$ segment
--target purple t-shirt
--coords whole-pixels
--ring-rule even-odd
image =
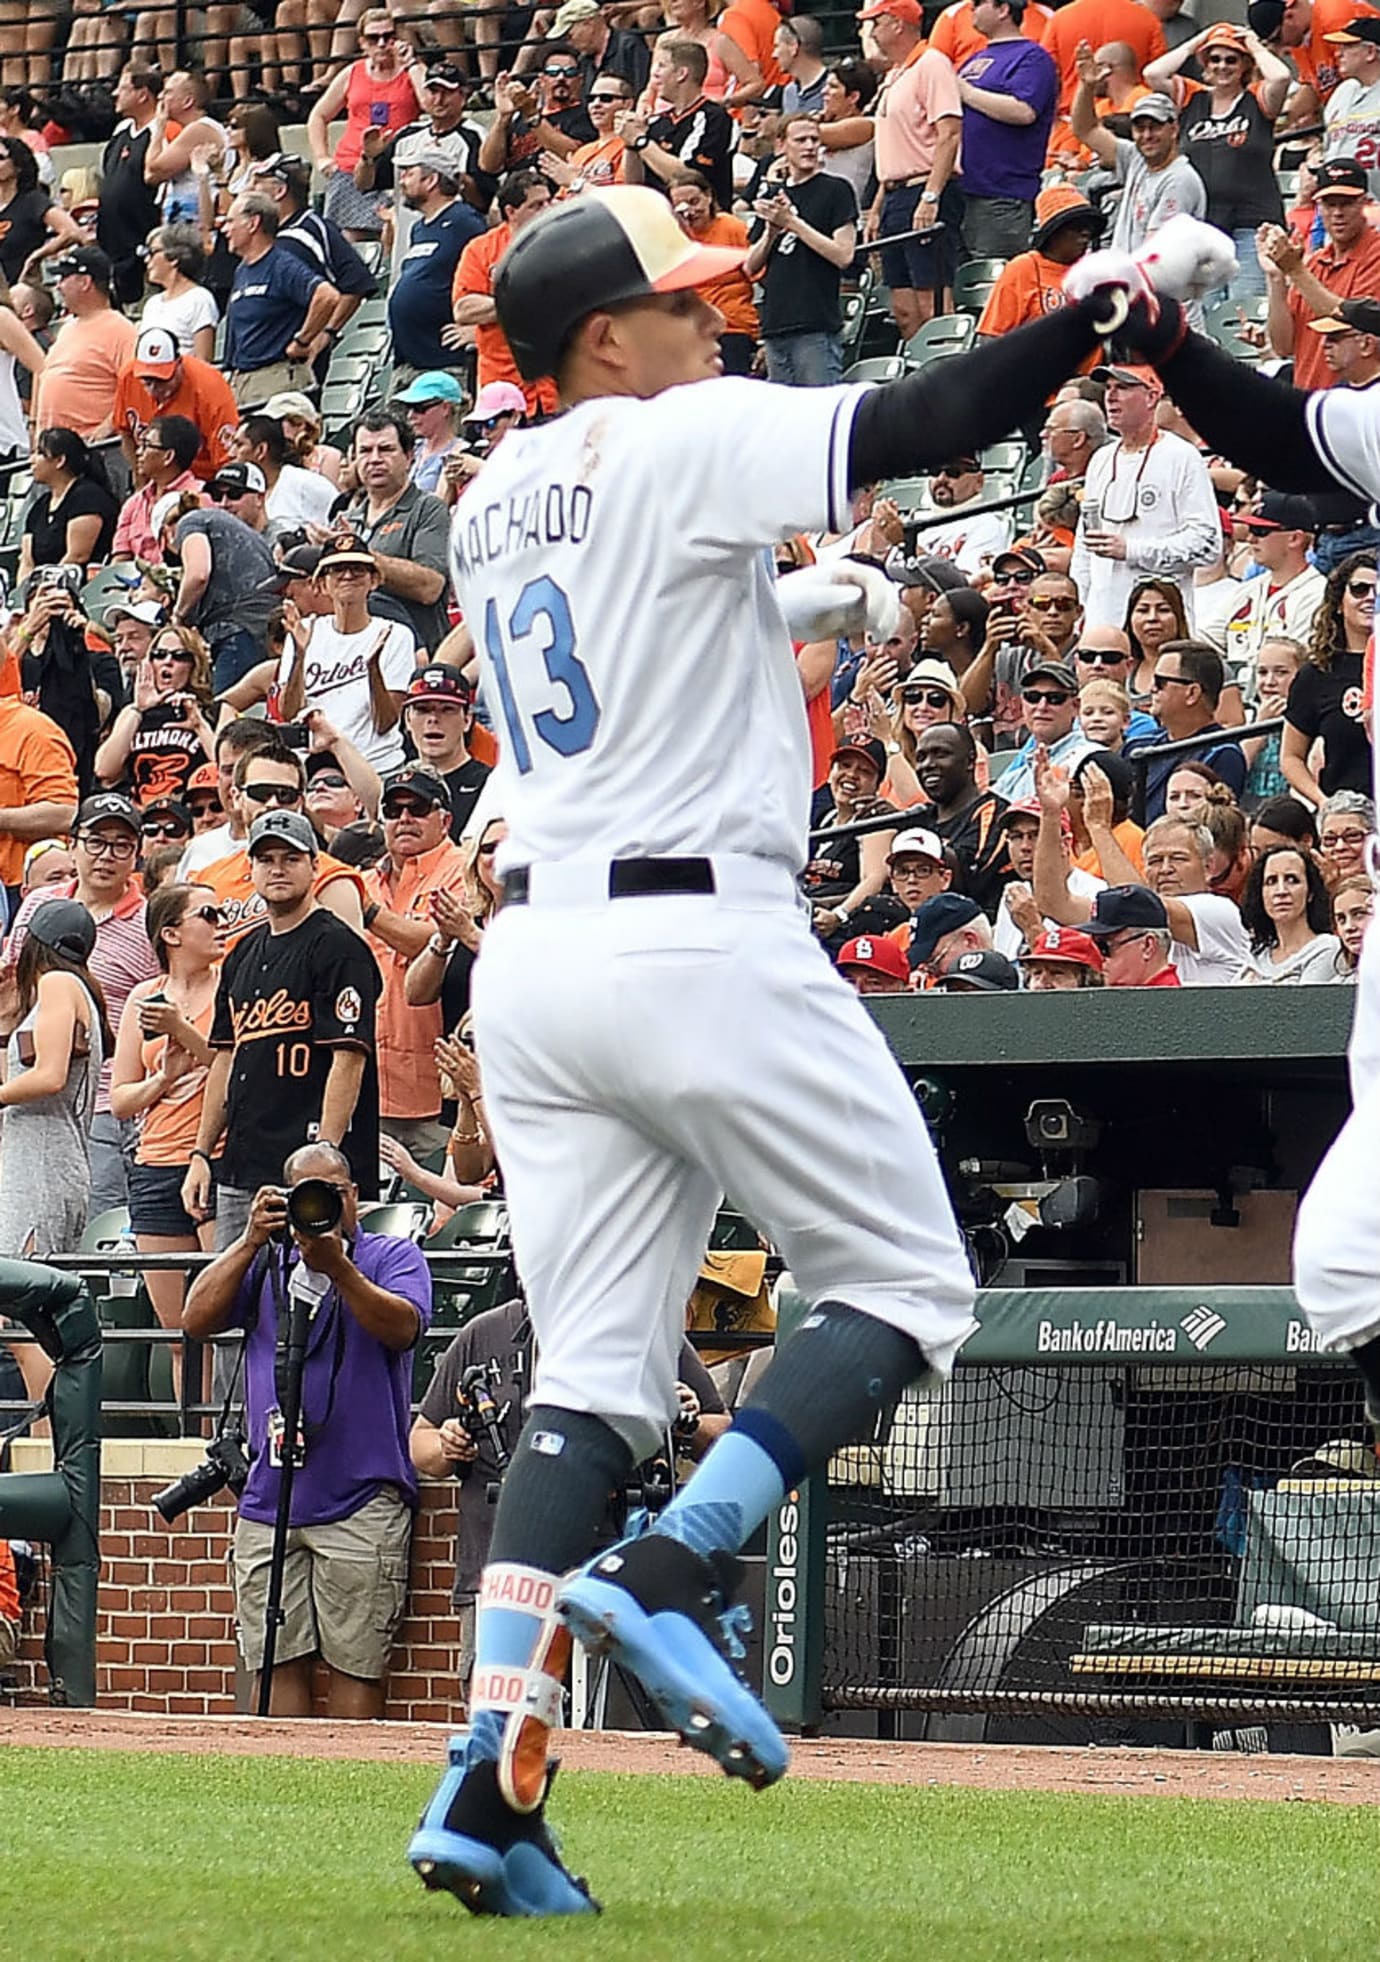
[[[1035,108],[1035,119],[1029,126],[1004,123],[965,105],[962,118],[962,187],[965,195],[1033,201],[1038,192],[1059,91],[1057,64],[1045,49],[1023,37],[997,42],[969,58],[959,71],[961,79],[979,88],[1015,97]]]
[[[303,1407],[308,1450],[293,1479],[291,1525],[324,1525],[354,1514],[387,1483],[397,1487],[409,1504],[416,1504],[417,1483],[408,1452],[413,1351],[393,1351],[364,1331],[333,1288],[320,1304],[310,1326],[303,1384]],[[277,1322],[271,1278],[266,1270],[258,1294],[258,1317],[246,1340],[246,1393],[252,1465],[239,1510],[244,1517],[269,1525],[275,1521],[280,1474],[266,1450],[267,1413],[279,1405],[274,1373]],[[421,1250],[407,1240],[359,1231],[351,1255],[366,1280],[413,1303],[424,1330],[432,1314],[432,1281]],[[236,1304],[234,1325],[245,1325],[254,1303],[247,1280]],[[294,1248],[288,1280],[299,1260]]]

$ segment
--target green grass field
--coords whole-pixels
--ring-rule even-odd
[[[606,1904],[602,1919],[542,1924],[475,1922],[447,1896],[427,1896],[402,1862],[408,1831],[434,1781],[425,1768],[332,1762],[0,1748],[0,1953],[16,1962],[165,1962],[438,1962],[455,1954],[600,1962],[824,1962],[997,1962],[1249,1962],[1324,1962],[1377,1955],[1377,1819],[1366,1807],[1016,1794],[795,1782],[762,1796],[702,1779],[573,1775],[558,1784],[555,1805],[567,1856]]]

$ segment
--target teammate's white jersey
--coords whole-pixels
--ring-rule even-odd
[[[510,828],[501,864],[664,855],[749,854],[785,862],[794,872],[805,864],[811,769],[805,706],[788,634],[776,601],[770,547],[798,531],[845,528],[849,521],[847,462],[852,418],[865,391],[852,387],[798,389],[724,378],[674,388],[650,400],[603,398],[581,404],[550,424],[507,436],[457,510],[451,537],[455,585],[474,639],[500,746],[494,801]]]
[[[1380,390],[1336,388],[1310,393],[1305,409],[1308,428],[1321,459],[1345,487],[1367,500],[1380,500]]]

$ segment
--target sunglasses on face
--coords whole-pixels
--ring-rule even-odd
[[[219,799],[215,797],[204,797],[189,800],[188,807],[195,818],[211,813],[219,815],[223,813],[223,807]]]
[[[577,66],[546,65],[543,70],[544,75],[550,78],[569,79],[575,77],[579,72]]]
[[[385,821],[395,821],[405,816],[421,819],[430,815],[434,806],[409,798],[390,800],[381,808]]]
[[[1022,690],[1022,701],[1031,704],[1065,705],[1074,698],[1067,692],[1048,690]]]
[[[1077,602],[1067,598],[1034,597],[1029,602],[1029,610],[1039,613],[1047,613],[1076,610]]]
[[[592,103],[620,103],[628,99],[619,92],[600,92],[596,91],[589,98]]]
[[[1085,648],[1080,647],[1075,650],[1076,659],[1086,665],[1103,666],[1120,666],[1128,658],[1112,650]]]
[[[393,32],[383,31],[364,34],[360,38],[362,45],[369,46],[382,46],[390,44],[395,38]]]
[[[466,419],[462,426],[468,432],[482,433],[487,434],[492,433],[511,411],[506,411],[495,416],[483,419]]]
[[[264,782],[243,784],[241,794],[258,803],[274,802],[285,807],[296,805],[302,793],[298,787]]]
[[[915,685],[902,686],[900,693],[901,702],[906,705],[922,704],[937,709],[949,708],[953,706],[952,698],[942,690]]]
[[[191,665],[192,657],[180,643],[169,644],[155,644],[150,650],[150,658],[165,661],[177,661]]]
[[[979,468],[974,460],[961,460],[937,467],[933,473],[934,477],[954,478],[973,473]]]
[[[180,838],[185,834],[185,827],[173,818],[145,821],[142,827],[142,836],[149,839],[160,838],[172,840]]]
[[[1037,575],[1031,568],[1017,568],[994,575],[994,583],[1001,585],[1012,585],[1029,586]]]
[[[1165,687],[1172,685],[1188,685],[1182,677],[1154,673],[1150,679],[1151,692],[1158,691]]]
[[[217,928],[223,924],[223,916],[220,907],[214,904],[208,903],[189,909],[188,914],[184,916],[201,920],[207,924]]]
[[[318,789],[342,789],[347,788],[347,780],[342,774],[332,771],[318,772],[310,781],[309,790],[314,791]]]
[[[1373,599],[1377,589],[1377,581],[1353,580],[1348,581],[1345,589],[1348,595],[1356,599]]]
[[[492,841],[480,845],[477,856],[493,856],[496,852],[498,848],[498,841]]]

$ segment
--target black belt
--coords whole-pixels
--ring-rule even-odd
[[[615,859],[608,867],[608,896],[612,899],[625,897],[676,894],[714,894],[716,887],[712,862],[705,858],[674,858]],[[504,904],[525,905],[530,899],[530,867],[519,866],[509,871],[503,881]]]

